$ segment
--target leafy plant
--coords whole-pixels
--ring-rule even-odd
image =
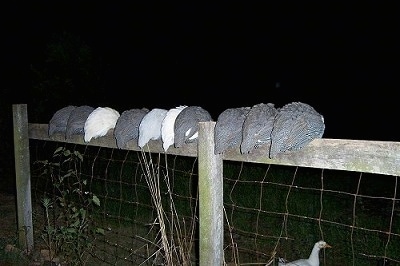
[[[100,199],[95,195],[87,190],[87,180],[82,177],[79,170],[84,157],[77,151],[72,152],[66,148],[60,147],[54,152],[53,157],[57,162],[47,161],[36,161],[44,166],[42,174],[52,179],[54,200],[45,196],[42,200],[42,204],[45,210],[46,224],[42,234],[43,239],[49,249],[50,259],[52,260],[55,256],[62,255],[69,263],[77,265],[83,263],[89,254],[92,247],[93,240],[97,234],[104,234],[104,229],[97,227],[91,215],[93,208],[100,206]],[[51,208],[55,216],[54,222],[50,218],[50,212]]]

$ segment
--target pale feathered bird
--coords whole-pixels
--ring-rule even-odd
[[[299,102],[292,102],[280,108],[275,118],[274,125],[271,134],[271,139],[270,158],[275,158],[277,154],[288,151],[299,150],[315,139],[322,137],[325,129],[324,119],[322,115],[317,112],[314,108],[307,104]]]
[[[166,115],[168,111],[169,110],[158,108],[154,108],[145,115],[142,120],[139,126],[139,132],[138,145],[141,149],[142,148],[151,140],[157,140],[161,139],[161,128],[162,122]]]
[[[175,108],[169,109],[162,122],[161,129],[161,137],[163,144],[163,148],[165,152],[167,151],[170,146],[174,144],[174,127],[176,118],[182,110],[183,110],[187,107],[186,105],[182,105]]]
[[[114,128],[120,115],[118,111],[112,108],[108,107],[98,107],[92,111],[85,122],[84,129],[84,141],[89,142],[93,139],[100,137],[105,136],[109,130]]]
[[[278,111],[272,103],[265,104],[261,103],[253,106],[247,115],[243,125],[242,140],[240,148],[242,154],[250,153],[261,145],[266,144],[270,144],[271,140],[271,134],[275,118]]]
[[[174,144],[175,148],[181,148],[184,144],[188,143],[192,143],[196,141],[198,137],[198,132],[199,128],[198,123],[201,122],[205,122],[212,121],[212,117],[208,111],[199,106],[188,106],[180,112],[176,118],[174,128]]]
[[[48,133],[49,137],[51,137],[55,134],[62,134],[65,138],[68,120],[71,113],[76,107],[77,106],[70,105],[60,109],[55,112],[49,122],[48,127]]]
[[[67,124],[66,133],[66,139],[70,139],[73,135],[84,135],[84,126],[87,119],[90,114],[94,109],[93,107],[86,105],[82,105],[84,106],[79,106],[74,109],[71,113],[68,120]]]
[[[227,109],[221,113],[218,117],[214,130],[214,137],[215,147],[214,154],[220,154],[229,149],[240,149],[240,145],[242,140],[242,134],[243,124],[247,115],[251,108],[249,107],[241,107],[237,108],[231,108]]]
[[[327,243],[326,242],[321,240],[315,243],[311,252],[308,259],[299,259],[294,261],[288,262],[281,258],[279,258],[278,266],[319,266],[320,264],[319,253],[321,249],[327,248],[331,248],[331,246]]]
[[[143,117],[150,111],[146,108],[141,109],[132,109],[123,111],[118,119],[118,120],[114,129],[114,135],[116,139],[116,143],[118,148],[125,148],[128,142],[132,140],[136,140],[136,144],[139,136],[139,126]]]

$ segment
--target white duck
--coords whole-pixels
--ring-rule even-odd
[[[319,251],[322,249],[327,248],[331,248],[331,246],[327,243],[326,242],[321,240],[315,243],[310,255],[308,259],[301,259],[290,262],[286,262],[281,258],[279,258],[278,266],[318,266],[320,265],[319,260]]]

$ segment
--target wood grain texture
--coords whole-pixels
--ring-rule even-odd
[[[276,158],[272,159],[268,159],[268,145],[262,146],[255,150],[250,154],[241,154],[239,150],[227,150],[223,155],[223,160],[238,161],[257,163],[283,165],[338,170],[353,171],[398,176],[400,175],[400,142],[386,141],[355,140],[341,139],[329,139],[323,138],[314,140],[301,150],[278,154]],[[95,139],[88,143],[84,143],[83,136],[74,136],[70,141],[66,141],[63,137],[57,135],[50,139],[48,136],[48,124],[29,124],[29,138],[34,139],[74,143],[85,145],[99,146],[113,148],[117,148],[115,139],[111,129],[106,136]],[[179,148],[169,147],[167,154],[179,155],[193,157],[197,157],[197,143],[192,143]],[[164,153],[161,141],[151,141],[143,148],[147,151],[158,153]],[[130,150],[141,151],[134,142],[129,142],[126,149]]]

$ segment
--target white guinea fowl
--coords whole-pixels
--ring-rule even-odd
[[[163,144],[163,148],[165,152],[167,151],[170,146],[174,144],[174,129],[175,121],[180,112],[187,107],[186,105],[182,105],[175,108],[169,109],[162,122],[161,129],[161,136]]]
[[[139,128],[138,147],[142,148],[151,140],[157,140],[161,139],[161,128],[162,122],[164,119],[168,111],[167,109],[154,108],[144,116],[140,123]]]
[[[321,249],[327,248],[331,248],[331,246],[327,243],[326,242],[321,240],[315,243],[313,248],[308,259],[300,259],[293,261],[289,262],[285,262],[282,258],[279,259],[278,266],[319,266],[320,264],[319,257],[319,253]]]
[[[84,129],[84,141],[88,143],[91,139],[95,139],[99,137],[105,136],[109,130],[114,128],[120,115],[119,112],[112,108],[108,107],[98,107],[91,112],[85,122]]]

